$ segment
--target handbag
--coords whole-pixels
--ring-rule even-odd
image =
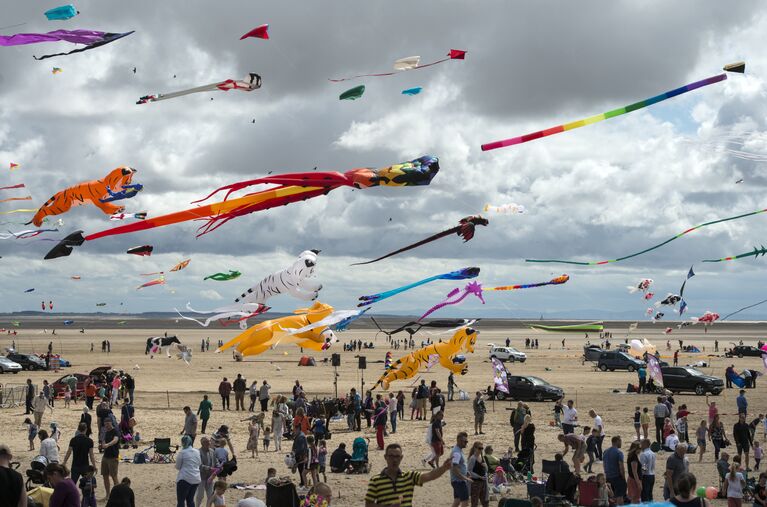
[[[720,444],[720,448],[725,448],[731,445],[730,441],[728,439],[724,439],[726,440],[723,440],[721,446]]]
[[[284,461],[285,465],[289,468],[293,468],[297,465],[295,455],[293,452],[291,452],[285,456]]]

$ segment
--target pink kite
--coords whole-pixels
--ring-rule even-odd
[[[256,38],[267,39],[268,41],[269,37],[268,31],[269,25],[267,24],[263,24],[251,30],[242,36],[241,35],[240,40],[251,37]]]

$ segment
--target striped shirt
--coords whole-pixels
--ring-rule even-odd
[[[412,503],[414,486],[421,486],[421,473],[414,471],[403,472],[400,470],[393,481],[384,471],[373,477],[369,481],[365,500],[378,504],[387,505],[400,503],[400,507],[412,507]]]

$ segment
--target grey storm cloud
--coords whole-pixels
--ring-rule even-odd
[[[45,44],[0,49],[0,169],[13,160],[23,167],[0,177],[0,182],[25,182],[37,206],[60,188],[102,176],[118,165],[136,166],[144,191],[124,205],[153,216],[185,208],[220,186],[270,173],[378,167],[432,153],[440,157],[442,169],[429,188],[339,189],[316,199],[238,218],[211,234],[196,239],[197,221],[87,243],[69,258],[41,261],[52,241],[0,241],[1,299],[9,310],[37,309],[39,297],[58,297],[61,310],[88,310],[95,301],[110,299],[106,310],[171,310],[190,301],[202,308],[219,294],[223,304],[244,287],[285,266],[304,248],[322,249],[318,275],[325,286],[321,297],[339,308],[353,307],[359,295],[390,289],[433,274],[476,265],[487,285],[536,282],[567,272],[573,276],[568,285],[511,295],[494,295],[485,307],[473,301],[454,313],[508,316],[592,309],[643,314],[643,306],[626,295],[624,287],[647,275],[672,292],[692,261],[737,252],[767,230],[759,217],[689,236],[647,256],[601,269],[524,263],[524,258],[602,259],[641,250],[699,222],[763,207],[761,166],[704,147],[695,140],[710,131],[762,131],[766,112],[760,75],[767,22],[760,2],[565,2],[441,1],[368,3],[350,2],[81,1],[76,5],[82,14],[66,22],[46,22],[40,7],[30,2],[11,2],[3,8],[3,24],[27,23],[2,33],[78,28],[111,31],[137,30],[132,36],[86,53],[37,62],[31,58],[65,45]],[[492,153],[480,152],[479,144],[599,113],[713,74],[726,62],[745,58],[756,76],[739,77],[668,103],[554,138]],[[717,310],[717,293],[729,304],[759,299],[758,268],[752,264],[705,268],[691,293],[696,308]],[[461,217],[480,212],[485,203],[517,202],[528,207],[526,216],[496,216],[466,245],[453,236],[373,266],[349,268],[351,262],[370,259],[455,225]],[[153,104],[135,105],[140,96],[244,77],[249,71],[261,74],[264,87],[250,93],[236,91],[199,94]],[[419,54],[423,63],[443,58],[450,48],[469,50],[466,59],[384,78],[331,83],[328,78],[388,70],[396,58]],[[453,288],[444,282],[388,300],[377,311],[419,314]],[[61,216],[66,225],[56,238],[74,230],[96,231],[116,225],[92,207],[84,206]],[[193,259],[188,269],[169,277],[168,286],[137,290],[143,272],[166,269],[187,256]],[[227,268],[244,271],[240,281],[214,285],[201,277]],[[338,101],[338,94],[357,84],[366,84],[366,93],[358,102]],[[238,38],[261,23],[270,23],[270,41]],[[124,254],[128,247],[152,243],[156,255],[141,259]],[[29,215],[0,215],[4,228],[22,230]],[[301,303],[282,297],[274,308],[288,312]],[[401,89],[424,86],[418,97],[401,96]],[[21,285],[39,287],[30,297],[17,295]],[[83,274],[82,283],[73,286],[69,275]],[[64,71],[52,76],[53,64]]]

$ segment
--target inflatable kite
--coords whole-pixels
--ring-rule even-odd
[[[526,284],[503,286],[487,288],[482,288],[483,291],[508,291],[522,289],[533,288],[545,286],[550,285],[560,285],[566,283],[569,279],[569,275],[563,274],[562,276],[556,277],[551,280],[547,282],[536,283],[530,284]]]
[[[390,331],[384,330],[378,323],[372,315],[370,319],[375,324],[379,331],[390,337],[400,332],[405,331],[411,336],[415,334],[425,327],[430,328],[442,329],[439,334],[444,333],[453,332],[462,327],[471,327],[478,319],[440,319],[427,322],[410,321],[395,329]]]
[[[41,60],[57,56],[68,55],[90,50],[110,43],[134,33],[134,31],[122,33],[111,33],[87,30],[57,30],[46,33],[25,33],[8,36],[0,36],[0,46],[11,46],[24,45],[45,42],[55,42],[62,41],[77,44],[86,44],[83,48],[76,49],[68,52],[51,54],[40,57],[33,56],[37,60]]]
[[[285,328],[284,330],[293,335],[304,333],[319,327],[329,327],[332,329],[338,330],[336,325],[340,324],[344,325],[348,321],[355,320],[361,316],[367,309],[363,310],[348,310],[334,311],[326,317],[320,320],[300,328]]]
[[[180,262],[167,271],[172,272],[176,272],[184,269],[188,266],[192,259],[187,259]],[[142,273],[141,276],[146,276],[161,275],[166,272],[162,271],[160,272],[146,273]]]
[[[403,90],[402,90],[401,94],[409,96],[414,96],[418,94],[422,91],[422,87],[415,87]]]
[[[470,295],[475,295],[484,305],[485,303],[482,293],[482,285],[476,282],[470,282],[465,286],[463,290],[456,288],[447,294],[446,298],[426,311],[417,321],[421,321],[432,313],[448,305],[455,305],[461,303],[464,299]]]
[[[244,80],[235,80],[229,79],[219,82],[180,91],[165,94],[147,95],[141,97],[135,104],[143,104],[171,99],[195,93],[215,91],[221,91],[238,90],[248,92],[261,88],[261,78],[258,74],[250,73]]]
[[[652,319],[652,321],[653,323],[658,321],[662,319],[663,318],[665,314],[661,312],[656,312]]]
[[[127,218],[133,218],[141,220],[145,220],[147,216],[147,212],[140,212],[138,213],[115,213],[110,216],[110,220],[123,220]]]
[[[395,61],[393,67],[395,72],[388,72],[372,74],[365,74],[336,79],[328,79],[332,82],[340,82],[365,77],[378,77],[394,75],[404,71],[416,70],[436,65],[451,60],[464,60],[467,51],[451,49],[448,54],[447,57],[427,64],[420,65],[420,56],[414,56],[402,58]]]
[[[53,8],[45,11],[45,15],[48,20],[66,20],[70,19],[74,17],[79,13],[73,5],[69,4]]]
[[[387,351],[385,357],[384,368],[385,372],[392,368],[392,355],[391,351]]]
[[[611,260],[595,261],[582,262],[578,261],[560,260],[547,259],[543,260],[535,259],[526,259],[526,262],[539,263],[555,263],[587,266],[602,265],[613,263],[636,257],[661,247],[685,235],[698,229],[719,223],[735,220],[742,218],[760,214],[767,212],[767,208],[760,210],[725,218],[707,222],[690,228],[656,245],[650,247],[638,252]]]
[[[641,279],[637,285],[626,287],[629,289],[629,293],[634,293],[640,291],[646,294],[653,282],[653,279]]]
[[[20,231],[15,233],[10,231],[6,234],[0,232],[0,239],[4,240],[12,238],[17,239],[29,239],[37,236],[43,233],[48,232],[57,232],[59,229],[38,229],[36,230],[30,230]]]
[[[523,205],[512,203],[505,204],[496,206],[490,204],[486,204],[483,209],[484,212],[493,212],[499,214],[522,214],[526,213],[526,209]]]
[[[527,327],[531,329],[552,332],[600,332],[604,330],[603,322],[594,322],[585,324],[565,325],[560,325],[554,326],[550,325],[526,324]]]
[[[752,256],[756,259],[760,256],[767,254],[767,250],[762,244],[761,248],[754,247],[752,251],[736,255],[718,259],[713,259],[703,260],[702,262],[710,263],[728,261],[735,260],[747,257]]]
[[[131,184],[129,185],[123,185],[121,190],[116,192],[112,190],[108,185],[106,189],[109,196],[105,198],[99,199],[100,203],[104,203],[131,198],[138,194],[143,188],[143,185],[139,184]]]
[[[398,359],[385,374],[381,376],[373,387],[373,390],[380,384],[384,390],[388,390],[391,383],[395,381],[411,378],[416,375],[420,367],[425,366],[429,361],[430,356],[437,355],[440,365],[454,373],[463,375],[468,372],[468,364],[453,361],[462,353],[473,353],[479,332],[469,327],[465,327],[458,330],[449,341],[435,343],[414,351]]]
[[[174,308],[181,318],[195,322],[204,327],[208,327],[212,322],[217,321],[224,327],[228,327],[229,324],[238,323],[242,329],[247,329],[247,319],[257,316],[270,310],[271,308],[259,303],[250,303],[238,306],[233,311],[232,307],[224,307],[208,311],[199,311],[192,308],[190,303],[187,303],[186,308],[188,311],[199,314],[206,314],[214,313],[214,315],[202,321],[184,315]]]
[[[67,236],[46,255],[45,260],[70,255],[74,246],[79,246],[85,242],[105,237],[141,231],[192,220],[206,219],[207,223],[198,229],[198,237],[211,232],[232,219],[252,213],[324,195],[337,188],[345,186],[361,189],[382,186],[400,187],[429,185],[439,171],[438,157],[424,156],[412,161],[377,169],[363,168],[354,169],[342,174],[337,172],[319,172],[291,173],[235,183],[219,189],[207,196],[203,201],[220,191],[228,190],[223,202],[197,206],[190,209],[127,224],[88,235],[78,231]],[[256,184],[273,184],[278,186],[271,189],[248,194],[228,201],[229,194]]]
[[[701,317],[693,318],[691,320],[693,324],[702,323],[707,327],[715,322],[720,319],[720,315],[714,312],[706,311]]]
[[[480,268],[476,267],[468,267],[459,270],[434,276],[394,289],[384,292],[367,296],[363,296],[359,297],[360,303],[356,306],[360,307],[373,304],[416,287],[423,285],[436,280],[461,280],[475,278],[479,275]]]
[[[678,303],[681,301],[681,297],[679,295],[668,293],[666,297],[660,301],[655,303],[655,307],[657,308],[661,306],[670,306],[674,307]]]
[[[457,226],[426,238],[422,240],[385,255],[369,261],[351,264],[354,265],[362,265],[374,263],[387,258],[418,247],[436,240],[455,234],[462,237],[465,243],[473,238],[476,226],[487,226],[489,221],[480,215],[473,215],[462,218]]]
[[[571,130],[635,111],[691,91],[726,80],[728,75],[724,73],[685,85],[681,87],[641,101],[591,117],[516,137],[484,144],[481,145],[482,152],[524,143],[541,138]],[[745,63],[739,62],[727,65],[722,69],[728,72],[745,73]]]
[[[361,85],[356,87],[355,87],[348,90],[339,95],[339,100],[356,100],[362,97],[365,91],[365,85]]]
[[[240,327],[244,330],[247,326],[247,317],[255,312],[264,313],[261,309],[271,297],[281,294],[288,294],[303,301],[312,301],[318,298],[322,285],[309,279],[313,276],[319,250],[308,250],[301,253],[291,267],[275,272],[262,280],[235,299],[235,304],[206,312],[193,311],[188,304],[187,309],[196,313],[214,313],[214,316],[206,320],[204,324],[194,319],[183,317],[199,323],[206,328],[211,321],[235,317],[242,317],[246,318],[240,321]]]
[[[330,326],[334,331],[342,332],[347,330],[351,323],[355,321],[364,315],[370,308],[366,308],[363,310],[357,311],[356,315],[350,313],[347,317],[342,319],[336,323]]]
[[[142,288],[150,287],[151,286],[165,284],[166,282],[165,277],[163,276],[160,276],[160,277],[149,281],[137,287],[136,290],[138,290]]]
[[[657,347],[646,339],[640,340],[636,339],[632,339],[630,343],[630,351],[634,357],[643,357],[644,353],[653,354],[657,354]]]
[[[133,247],[128,249],[126,253],[141,256],[150,256],[153,251],[153,245],[143,245],[141,246]]]
[[[58,192],[40,207],[30,222],[39,227],[45,217],[58,215],[68,212],[72,207],[87,204],[92,204],[108,215],[122,212],[125,208],[100,200],[109,197],[111,191],[121,191],[125,187],[130,185],[136,169],[124,166],[112,170],[105,178],[78,184]]]
[[[217,281],[228,281],[233,280],[241,276],[241,272],[234,270],[229,270],[228,273],[219,272],[211,275],[206,276],[203,280],[211,279]]]
[[[251,37],[254,38],[269,39],[268,29],[270,25],[266,24],[263,24],[251,30],[245,34],[240,37],[240,40]]]
[[[508,385],[508,372],[503,362],[502,362],[494,356],[490,358],[493,366],[494,378],[494,384],[497,391],[509,394]]]
[[[296,309],[293,315],[264,321],[255,325],[229,341],[217,349],[217,354],[235,346],[238,354],[242,356],[251,356],[260,354],[283,341],[295,342],[297,346],[317,351],[327,350],[337,339],[333,331],[326,327],[316,327],[301,333],[291,334],[285,330],[302,328],[327,317],[334,311],[332,306],[317,301],[309,308]]]

